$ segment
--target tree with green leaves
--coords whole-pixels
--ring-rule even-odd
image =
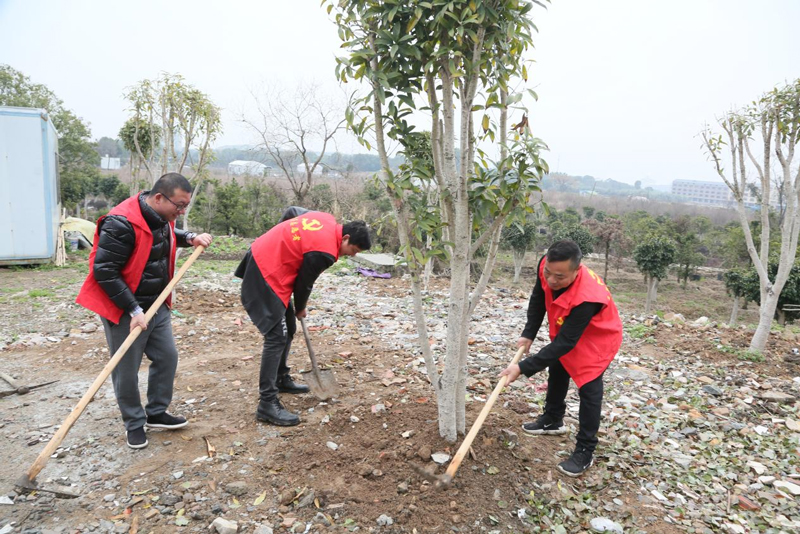
[[[84,200],[94,178],[100,174],[97,168],[100,160],[90,139],[91,135],[90,126],[63,105],[65,104],[46,85],[33,83],[29,77],[7,65],[0,63],[0,105],[45,109],[58,133],[59,146],[58,157],[61,202],[66,208],[75,209]]]
[[[158,79],[144,80],[129,89],[125,95],[130,105],[131,116],[120,134],[127,148],[135,155],[145,170],[149,183],[153,183],[162,175],[168,172],[176,172],[186,175],[194,187],[193,196],[207,173],[207,167],[215,155],[210,145],[222,131],[221,110],[202,92],[186,82],[181,75],[163,73]],[[191,209],[191,203],[184,215],[183,222],[185,228]],[[190,160],[194,152],[197,156],[197,161]],[[138,174],[132,177],[138,181]]]
[[[738,319],[738,313],[740,308],[741,300],[746,300],[750,293],[748,277],[750,272],[746,269],[736,268],[725,272],[723,276],[726,289],[729,295],[733,296],[733,303],[731,315],[728,324],[730,326],[735,326]]]
[[[533,222],[528,220],[523,224],[515,223],[503,229],[501,236],[501,245],[512,251],[514,264],[514,275],[513,282],[517,284],[523,266],[526,253],[530,250],[535,247],[538,235],[538,226]]]
[[[634,250],[634,259],[640,272],[644,275],[647,282],[647,294],[644,314],[649,316],[652,305],[656,302],[658,283],[667,276],[669,265],[674,261],[676,250],[674,242],[665,235],[651,234],[636,246]]]
[[[338,58],[337,75],[342,82],[359,81],[368,83],[368,91],[346,114],[348,126],[369,149],[373,140],[381,161],[380,178],[392,201],[402,250],[411,275],[418,340],[437,399],[440,434],[451,443],[465,427],[466,368],[470,316],[481,297],[494,267],[502,227],[510,217],[517,218],[532,210],[527,203],[548,168],[539,155],[545,145],[531,135],[523,113],[509,141],[508,112],[519,103],[524,93],[514,93],[512,83],[528,79],[523,54],[532,44],[531,0],[433,0],[426,2],[404,2],[400,0],[330,0],[327,11],[333,14],[347,56]],[[418,134],[408,118],[417,108],[425,108],[431,139],[433,173],[429,179],[438,192],[438,205],[419,218],[411,218],[423,211],[415,203],[420,188],[412,173],[394,172],[390,166],[387,139],[395,140],[408,152]],[[440,375],[430,348],[422,301],[420,277],[424,264],[435,256],[445,258],[451,271],[447,328],[443,371]],[[489,246],[480,279],[471,291],[470,266],[476,251],[485,244]],[[498,141],[500,160],[491,163],[479,144]],[[430,234],[443,236],[424,250],[414,245]],[[499,113],[499,123],[492,121],[493,113]]]
[[[590,231],[600,248],[604,254],[604,269],[603,280],[608,282],[608,274],[609,256],[612,245],[618,243],[624,235],[623,224],[619,218],[604,216],[600,218],[590,219],[584,222],[584,226]]]
[[[760,354],[765,348],[780,296],[794,266],[800,229],[800,199],[796,193],[800,190],[800,173],[794,160],[796,148],[800,142],[800,78],[787,84],[774,88],[743,109],[726,113],[718,122],[721,133],[706,127],[701,134],[704,147],[718,174],[732,192],[750,258],[758,275],[760,283],[759,302],[759,322],[748,350]],[[780,225],[780,244],[777,251],[778,267],[774,277],[770,277],[769,264],[775,250],[771,245],[772,175],[774,171],[779,175],[783,190],[796,192],[785,197],[784,215]],[[756,245],[745,204],[749,176],[756,176],[761,198],[759,217],[761,224],[760,247]]]
[[[577,243],[583,255],[591,254],[594,250],[595,237],[587,227],[579,223],[573,223],[565,224],[558,222],[551,226],[552,242],[568,239]]]

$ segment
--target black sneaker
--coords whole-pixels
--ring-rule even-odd
[[[150,428],[173,429],[177,429],[182,428],[188,425],[188,421],[182,416],[173,416],[166,412],[152,416],[147,416],[147,420],[146,425]]]
[[[285,409],[277,398],[269,401],[261,400],[259,403],[256,414],[257,421],[262,422],[266,422],[274,425],[283,426],[294,426],[299,424],[300,420],[299,416]]]
[[[571,477],[577,477],[581,475],[593,465],[593,453],[587,449],[583,448],[576,448],[570,458],[558,464],[557,469],[562,473]]]
[[[127,444],[130,448],[135,449],[141,449],[147,447],[148,443],[145,430],[143,426],[127,432],[126,431]]]
[[[309,386],[296,383],[289,374],[277,377],[278,391],[282,393],[297,394],[308,393],[310,390]]]
[[[564,425],[563,420],[555,421],[545,414],[539,416],[535,422],[527,423],[522,426],[522,428],[526,433],[534,435],[562,435],[567,433],[568,429]]]

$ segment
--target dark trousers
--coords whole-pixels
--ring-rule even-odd
[[[598,441],[597,434],[599,429],[604,389],[602,375],[583,385],[579,390],[580,405],[579,412],[579,429],[576,439],[577,447],[583,447],[594,453]],[[565,400],[569,386],[570,376],[558,360],[549,367],[548,386],[544,411],[547,416],[557,421],[563,419],[566,411],[566,404]]]
[[[259,396],[262,401],[270,401],[276,399],[278,394],[278,378],[288,374],[290,370],[287,364],[287,360],[294,334],[296,333],[296,319],[293,306],[290,301],[284,318],[279,322],[265,335],[262,351],[259,384]]]
[[[147,329],[140,334],[112,372],[112,383],[125,427],[129,431],[142,427],[146,421],[146,417],[163,414],[171,402],[173,394],[173,386],[178,360],[178,356],[171,325],[171,310],[163,303],[148,325]],[[131,319],[127,313],[123,313],[117,325],[104,318],[102,320],[109,349],[112,355],[121,347],[130,332]],[[144,354],[151,361],[148,374],[147,405],[142,407],[138,382],[138,374]]]

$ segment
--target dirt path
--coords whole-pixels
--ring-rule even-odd
[[[377,280],[326,272],[316,285],[309,322],[319,357],[332,367],[343,389],[337,399],[322,404],[310,396],[282,396],[289,409],[300,414],[303,424],[286,430],[254,422],[261,340],[240,305],[237,280],[230,278],[230,262],[199,262],[179,298],[173,324],[181,356],[172,411],[186,415],[192,424],[178,432],[150,431],[148,449],[128,450],[110,384],[104,387],[39,478],[75,485],[82,497],[69,501],[52,499],[45,494],[15,495],[12,482],[26,469],[108,359],[101,328],[93,331],[91,314],[65,304],[80,284],[75,272],[13,273],[21,278],[3,278],[3,287],[63,286],[52,295],[12,303],[15,317],[5,325],[18,331],[0,355],[3,370],[24,379],[60,379],[57,384],[28,394],[0,399],[0,436],[7,459],[0,468],[0,491],[14,502],[0,507],[0,529],[13,523],[15,532],[202,532],[219,516],[238,522],[239,532],[483,532],[588,531],[590,520],[602,516],[624,525],[627,532],[713,532],[731,521],[728,505],[703,494],[704,474],[670,479],[676,457],[659,453],[667,439],[689,448],[698,440],[689,435],[680,444],[672,434],[690,426],[690,414],[671,395],[682,388],[690,401],[702,383],[676,381],[673,371],[697,365],[718,384],[725,384],[726,373],[761,375],[768,366],[738,361],[734,354],[687,349],[717,334],[688,327],[636,326],[637,338],[627,335],[622,353],[607,376],[606,416],[598,465],[580,480],[560,476],[554,467],[574,446],[570,438],[531,438],[522,433],[519,425],[537,415],[543,402],[544,375],[515,383],[499,402],[473,446],[475,456],[464,463],[452,488],[436,491],[411,465],[444,470],[431,461],[431,452],[454,453],[456,446],[438,438],[435,402],[416,349],[406,280]],[[468,422],[474,420],[499,371],[513,355],[513,344],[523,326],[528,295],[515,289],[491,289],[476,312],[469,359]],[[428,296],[432,347],[439,354],[444,348],[446,286],[440,280]],[[296,337],[290,362],[297,372],[308,366],[301,334]],[[792,369],[783,367],[774,383],[757,380],[777,391],[790,389]],[[701,501],[696,507],[680,503],[678,482]],[[797,446],[797,434],[779,434],[775,422],[773,433],[786,443],[784,451]],[[689,401],[710,425],[713,405]],[[746,478],[726,479],[714,473],[733,495]],[[779,508],[789,521],[799,518],[787,500]],[[703,357],[723,369],[710,374],[702,368]],[[743,336],[732,330],[722,342],[733,346]],[[577,418],[577,395],[569,397],[569,415]],[[719,522],[701,514],[710,507],[719,512]],[[774,351],[788,351],[792,342],[785,341]],[[35,323],[34,316],[62,313]],[[19,332],[27,323],[32,339]],[[662,398],[677,411],[667,413]],[[37,313],[34,299],[44,299]]]

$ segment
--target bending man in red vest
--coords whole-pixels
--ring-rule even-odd
[[[576,447],[570,458],[558,464],[558,471],[576,478],[593,464],[593,455],[598,441],[596,435],[599,428],[603,395],[603,374],[617,353],[622,341],[622,324],[615,304],[608,289],[600,277],[581,263],[582,254],[577,244],[566,239],[553,244],[539,264],[537,280],[529,302],[527,323],[517,344],[528,352],[546,313],[548,318],[550,342],[537,353],[505,369],[500,376],[507,376],[509,384],[523,374],[529,377],[545,368],[549,368],[548,385],[544,412],[535,422],[523,424],[523,431],[535,435],[556,435],[566,433],[563,420],[566,410],[565,400],[571,377],[578,387],[580,400],[579,429],[576,439]]]
[[[112,373],[113,386],[126,430],[128,446],[135,449],[145,448],[148,443],[144,427],[174,429],[187,426],[186,419],[166,412],[171,401],[178,356],[171,327],[170,298],[155,314],[150,325],[146,323],[144,313],[155,301],[173,276],[176,246],[208,246],[213,238],[208,234],[197,234],[174,229],[174,222],[186,209],[191,199],[192,187],[186,178],[177,173],[168,173],[158,179],[151,190],[142,192],[120,203],[105,216],[98,219],[93,248],[89,258],[89,273],[75,302],[101,315],[110,353],[114,353],[137,325],[143,330]],[[146,407],[142,408],[138,386],[138,373],[144,352],[150,360]]]
[[[234,274],[242,279],[242,303],[253,322],[264,337],[259,382],[260,401],[256,413],[256,420],[282,426],[299,425],[299,416],[285,409],[278,399],[278,392],[297,393],[308,391],[308,387],[299,385],[292,380],[286,362],[295,328],[295,318],[306,317],[306,306],[314,283],[320,274],[336,262],[340,256],[353,256],[360,251],[369,249],[371,245],[367,224],[362,221],[354,221],[341,226],[329,213],[310,211],[293,207],[284,215],[285,219],[255,241]],[[289,299],[294,293],[294,309]]]

